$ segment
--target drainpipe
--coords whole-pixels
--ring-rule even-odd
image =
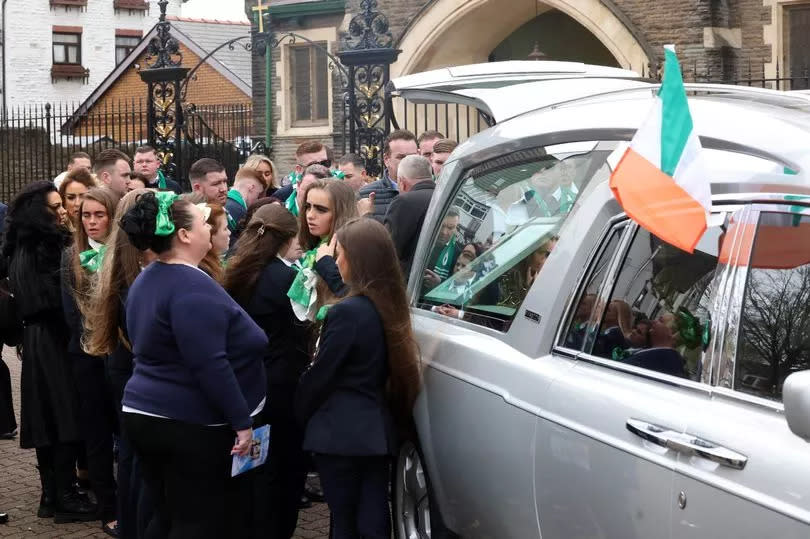
[[[2,110],[0,110],[0,120],[2,120],[2,124],[5,124],[7,120],[7,94],[6,90],[7,86],[6,71],[6,43],[7,39],[6,32],[6,4],[7,0],[2,0],[2,29],[0,30],[2,33],[2,42],[0,46],[2,49]]]

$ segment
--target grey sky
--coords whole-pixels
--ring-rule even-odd
[[[244,11],[244,3],[240,0],[189,0],[182,8],[183,17],[194,18],[200,18],[224,20],[233,20],[248,21]]]

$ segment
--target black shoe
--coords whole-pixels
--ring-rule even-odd
[[[4,524],[8,523],[9,519],[9,518],[7,513],[0,513],[0,524]]]
[[[312,503],[310,499],[305,494],[301,496],[299,503],[299,509],[307,509],[312,507]]]
[[[10,440],[15,438],[17,435],[17,429],[14,429],[13,431],[1,434],[0,435],[0,439],[6,440]]]
[[[41,495],[39,507],[37,513],[37,517],[42,518],[52,518],[54,515],[53,499],[50,496],[43,492]]]
[[[87,496],[72,490],[68,490],[60,495],[57,500],[58,504],[54,511],[54,523],[59,524],[77,521],[82,522],[97,520],[98,516],[97,512],[98,510],[97,505],[91,502]]]

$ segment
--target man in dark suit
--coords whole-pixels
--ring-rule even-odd
[[[398,178],[401,194],[392,201],[385,215],[384,223],[391,234],[404,275],[408,277],[419,237],[428,208],[435,189],[435,184],[432,178],[430,162],[424,157],[416,155],[409,155],[402,159],[398,168]]]

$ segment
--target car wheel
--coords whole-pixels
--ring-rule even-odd
[[[397,539],[437,539],[447,537],[447,532],[443,525],[432,495],[430,481],[423,463],[421,454],[417,446],[411,442],[406,442],[400,450],[397,462],[394,489],[394,521]]]

